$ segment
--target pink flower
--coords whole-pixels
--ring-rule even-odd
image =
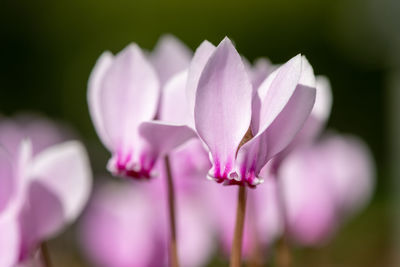
[[[166,206],[166,175],[162,164],[159,165],[160,177],[150,183],[120,184],[109,182],[98,187],[83,219],[81,227],[82,245],[87,256],[95,265],[119,267],[132,266],[168,266],[167,255],[169,224]],[[178,253],[182,266],[195,267],[204,266],[210,258],[214,250],[215,245],[210,213],[208,209],[206,199],[209,183],[204,177],[209,166],[207,155],[198,140],[193,139],[174,151],[170,155],[171,168],[174,176],[177,218]]]
[[[122,267],[131,266],[157,266],[152,264],[153,259],[162,261],[165,256],[162,250],[157,250],[162,245],[157,243],[157,222],[154,217],[151,199],[140,186],[136,187],[130,185],[124,186],[118,183],[114,182],[97,187],[86,212],[83,217],[81,227],[81,240],[84,251],[91,262],[98,266]],[[159,254],[157,259],[153,257],[157,254]]]
[[[190,53],[177,46],[177,41],[166,36],[161,42],[151,58],[155,65],[154,67],[151,62],[136,44],[131,44],[115,56],[108,52],[104,53],[98,60],[89,79],[88,100],[90,113],[97,132],[102,142],[112,154],[107,166],[108,170],[115,175],[137,178],[149,178],[154,175],[153,169],[159,157],[164,155],[193,136],[194,132],[183,124],[178,124],[167,120],[155,121],[159,108],[159,102],[161,95],[161,89],[168,87],[169,78],[184,67],[184,61]],[[179,58],[179,54],[184,54],[177,65],[173,61],[175,57]]]
[[[207,177],[226,184],[236,184],[254,187],[263,180],[258,175],[266,163],[289,144],[300,129],[310,113],[315,99],[315,85],[308,82],[310,74],[308,70],[302,67],[306,64],[305,58],[299,55],[293,58],[269,75],[258,88],[254,88],[240,56],[229,39],[225,38],[216,49],[210,44],[204,44],[197,49],[189,69],[188,84],[187,88],[189,99],[195,96],[194,113],[195,128],[198,134],[209,150],[212,166]]]
[[[61,123],[53,121],[39,115],[22,113],[12,117],[13,118],[4,117],[0,118],[0,143],[10,154],[14,156],[18,153],[21,141],[27,138],[32,142],[32,153],[35,155],[44,149],[67,140],[74,136],[72,130],[67,126]]]
[[[319,142],[301,147],[295,150],[283,161],[278,173],[283,202],[285,206],[285,217],[289,233],[299,243],[305,245],[318,245],[328,241],[338,228],[343,220],[362,208],[368,201],[372,194],[374,182],[374,166],[372,158],[365,144],[353,137],[335,135],[325,138]]]
[[[2,172],[0,200],[0,266],[8,267],[31,259],[35,254],[41,242],[56,235],[68,224],[75,220],[85,204],[90,192],[91,184],[91,174],[88,159],[84,148],[80,143],[72,141],[53,146],[44,150],[32,157],[31,145],[29,141],[24,141],[19,152],[14,157],[3,150],[0,157],[0,163]]]

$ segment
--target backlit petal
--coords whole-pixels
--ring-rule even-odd
[[[206,144],[211,154],[213,165],[210,176],[217,178],[226,178],[232,170],[235,158],[236,151],[250,124],[251,114],[252,87],[243,64],[240,56],[229,39],[225,38],[219,45],[210,58],[205,67],[201,75],[196,95],[195,112],[195,123],[198,134]]]
[[[175,74],[187,68],[189,65],[192,55],[192,53],[189,48],[178,39],[172,35],[163,35],[159,40],[154,50],[151,55],[151,61],[158,75],[159,79],[161,85],[163,85]]]
[[[113,61],[113,55],[109,52],[104,52],[97,61],[95,66],[93,69],[89,79],[88,86],[88,92],[87,99],[89,108],[89,112],[97,133],[99,137],[105,146],[110,150],[112,149],[111,142],[104,125],[104,120],[102,112],[101,99],[101,90],[103,83],[104,76],[108,69],[111,65]]]
[[[153,154],[161,156],[169,152],[180,145],[184,143],[191,138],[196,136],[195,132],[190,128],[184,125],[176,125],[161,121],[149,121],[141,124],[139,130],[141,135],[149,144]]]
[[[197,89],[200,77],[203,70],[210,57],[216,48],[215,46],[206,40],[201,43],[201,44],[196,50],[192,60],[189,67],[187,80],[186,91],[188,110],[189,108],[190,119],[188,125],[194,128],[194,110],[196,94]]]
[[[141,122],[153,119],[156,112],[159,99],[159,85],[156,73],[153,68],[140,49],[136,44],[131,44],[117,55],[112,64],[105,73],[100,91],[100,100],[104,121],[104,127],[110,139],[110,143],[114,151],[122,148],[127,149],[135,149],[138,145],[138,128]]]
[[[43,151],[34,158],[32,165],[30,193],[29,197],[30,201],[31,215],[38,219],[36,227],[37,234],[42,238],[47,238],[52,236],[61,230],[67,224],[75,220],[82,210],[88,199],[91,189],[92,179],[90,167],[87,155],[83,146],[79,142],[71,141],[58,145],[54,146]]]

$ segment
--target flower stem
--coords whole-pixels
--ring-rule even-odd
[[[170,225],[170,234],[171,232],[170,241],[170,245],[169,249],[170,259],[169,257],[171,267],[179,267],[179,263],[177,249],[177,245],[176,222],[175,218],[176,218],[175,206],[175,202],[174,187],[171,168],[170,162],[168,156],[166,156],[165,159],[165,165],[167,174],[168,196],[169,213]]]
[[[51,261],[48,249],[46,242],[42,242],[41,245],[41,249],[42,259],[45,267],[52,267]]]
[[[234,236],[232,246],[230,263],[230,267],[240,267],[241,263],[242,243],[243,232],[244,226],[245,217],[246,201],[246,187],[244,186],[239,186],[238,197],[238,201],[236,215],[236,223],[234,232]]]

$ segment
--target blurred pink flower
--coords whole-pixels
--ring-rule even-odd
[[[75,141],[66,142],[46,149],[36,155],[32,155],[31,143],[27,140],[22,142],[19,152],[14,156],[4,151],[1,152],[0,161],[2,176],[0,188],[1,192],[0,207],[0,266],[6,267],[29,261],[34,257],[41,242],[56,235],[68,224],[75,220],[83,208],[89,195],[91,186],[91,175],[89,163],[85,150],[81,144]]]
[[[189,69],[187,90],[189,96],[195,95],[194,116],[196,129],[200,137],[204,142],[209,150],[212,163],[208,176],[216,181],[231,184],[247,185],[253,187],[262,181],[259,174],[264,165],[274,156],[285,148],[300,129],[311,111],[315,98],[315,84],[308,83],[310,73],[303,69],[305,58],[299,55],[293,58],[273,72],[266,78],[258,88],[253,88],[251,81],[240,56],[229,39],[225,38],[216,49],[212,45],[200,46],[195,53]],[[251,137],[243,146],[239,146],[248,131],[251,132]]]
[[[119,184],[115,182],[99,186],[83,219],[81,227],[82,245],[87,256],[94,264],[102,266],[167,266],[167,251],[169,231],[167,210],[164,205],[167,205],[165,167],[160,163],[160,177],[150,183]],[[171,168],[174,175],[177,217],[177,223],[178,253],[182,266],[195,267],[205,265],[214,251],[214,233],[211,222],[211,215],[207,207],[206,198],[210,182],[204,179],[209,165],[207,154],[198,140],[193,139],[174,151],[170,155]]]
[[[38,115],[26,113],[22,113],[12,117],[0,117],[0,143],[10,154],[15,155],[18,151],[21,141],[27,138],[31,140],[32,148],[32,153],[35,155],[44,149],[51,146],[65,141],[74,137],[73,131],[65,125],[59,122],[53,121]]]
[[[278,173],[280,186],[282,191],[282,200],[285,206],[285,219],[290,235],[299,243],[303,245],[318,245],[328,241],[340,225],[343,220],[353,214],[366,204],[372,195],[374,180],[374,163],[366,145],[356,138],[346,136],[334,135],[325,138],[319,142],[296,149],[283,161]]]
[[[155,120],[160,107],[159,102],[164,87],[168,87],[168,81],[189,63],[190,52],[175,39],[170,36],[162,38],[153,55],[148,58],[136,44],[131,44],[115,56],[108,52],[103,53],[96,63],[89,80],[88,97],[89,110],[98,135],[105,146],[113,154],[107,165],[108,170],[115,175],[137,178],[149,178],[154,175],[153,169],[159,157],[164,155],[190,138],[195,136],[194,132],[184,124],[166,120]]]
[[[116,182],[111,182],[104,185],[97,187],[88,207],[87,211],[83,216],[81,228],[81,240],[84,251],[90,260],[97,266],[123,267],[132,266],[153,266],[152,262],[157,254],[157,260],[164,261],[163,251],[157,251],[157,247],[161,247],[161,244],[157,245],[157,228],[159,223],[153,219],[155,217],[152,200],[149,195],[142,190],[140,185],[136,187],[123,185]]]

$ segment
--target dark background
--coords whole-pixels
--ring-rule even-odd
[[[104,50],[119,51],[131,42],[136,42],[143,48],[152,49],[160,35],[171,32],[193,49],[205,38],[217,45],[226,34],[235,42],[238,50],[250,60],[263,56],[275,63],[284,62],[298,53],[306,54],[316,73],[327,75],[331,80],[334,98],[332,114],[328,126],[341,132],[357,134],[369,144],[377,163],[378,192],[369,208],[343,229],[337,239],[322,250],[339,266],[387,266],[391,259],[393,247],[391,194],[392,178],[389,173],[388,132],[390,128],[386,104],[391,76],[396,75],[400,60],[400,0],[347,0],[325,1],[315,0],[233,1],[225,0],[181,1],[177,0],[161,1],[96,0],[84,1],[61,0],[30,1],[2,0],[0,4],[0,111],[8,116],[22,110],[36,111],[55,119],[60,119],[72,125],[86,143],[93,159],[101,158],[101,167],[94,168],[102,171],[107,155],[99,143],[91,123],[86,102],[86,85],[91,70],[97,58]],[[299,263],[304,262],[305,266],[318,266],[319,259],[312,250],[299,250]]]

